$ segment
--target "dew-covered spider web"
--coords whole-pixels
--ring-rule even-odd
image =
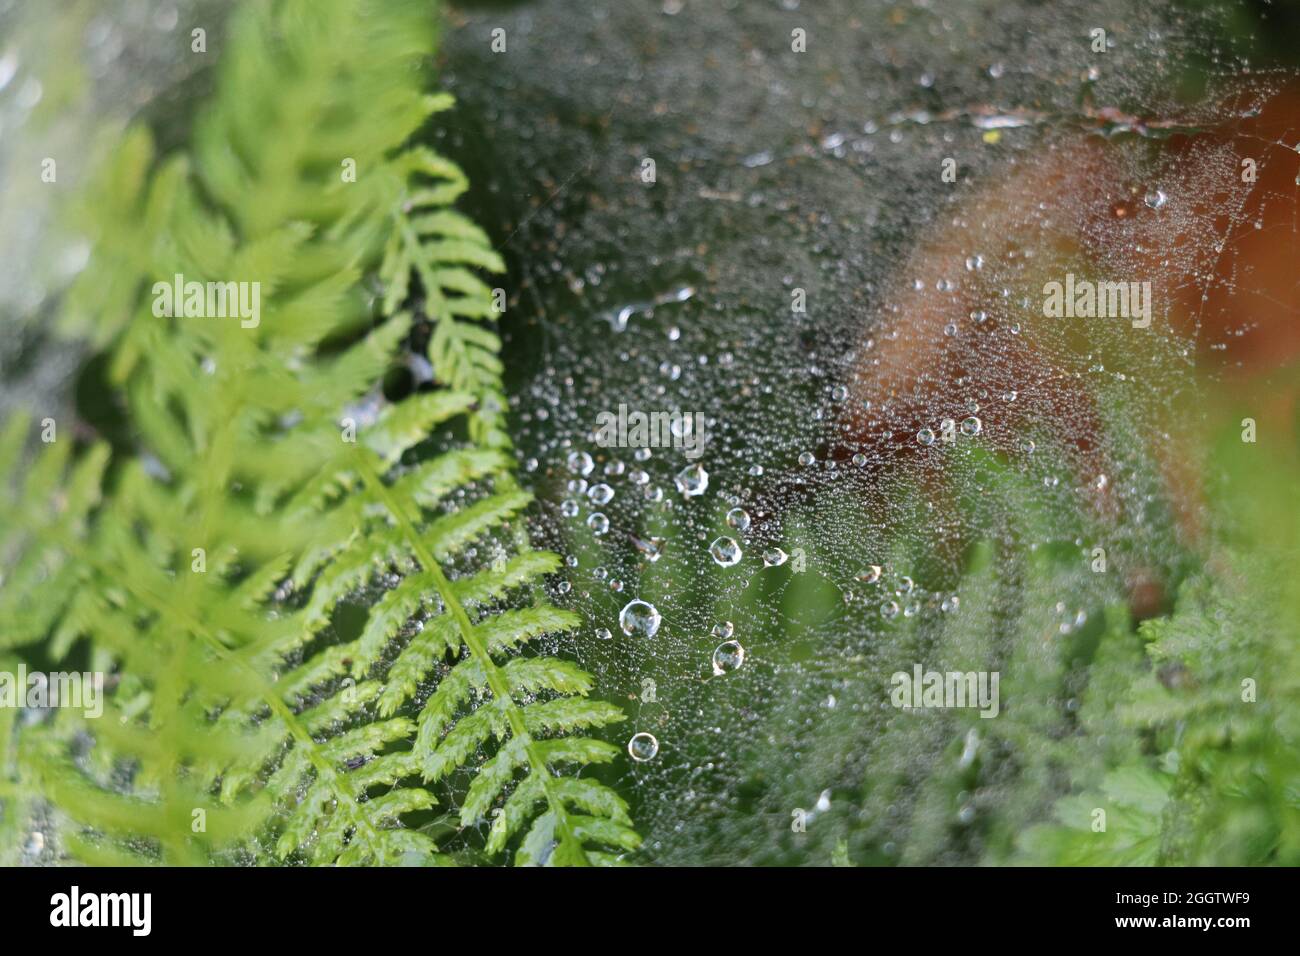
[[[531,0],[452,4],[433,80],[459,101],[426,132],[469,176],[463,209],[488,231],[509,263],[501,328],[519,480],[538,497],[528,524],[534,542],[565,557],[548,597],[582,616],[582,629],[533,648],[579,662],[628,719],[602,732],[624,755],[601,772],[627,802],[644,846],[632,859],[663,864],[1040,863],[1031,834],[1053,826],[1084,828],[1113,767],[1168,760],[1142,731],[1146,685],[1185,686],[1192,677],[1148,662],[1137,622],[1177,610],[1181,584],[1198,575],[1232,576],[1213,499],[1254,494],[1217,471],[1205,432],[1245,400],[1261,421],[1293,400],[1300,335],[1300,79],[1294,71],[1300,26],[1274,5],[1231,2],[1087,3],[796,0]],[[0,171],[32,167],[46,153],[68,154],[109,102],[122,117],[139,108],[165,145],[183,141],[191,104],[206,94],[206,70],[152,42],[204,18],[220,36],[221,4],[118,1],[45,38],[61,21],[0,0],[0,25],[48,57],[85,60],[62,86],[31,87],[28,64],[0,39],[0,135]],[[48,336],[61,280],[82,263],[45,254],[51,200],[11,174],[3,197],[10,212],[0,307],[27,316],[0,352],[0,412],[22,399],[53,400],[83,353]],[[895,706],[892,676],[917,670],[999,675],[997,708]],[[346,601],[325,640],[338,640],[398,578],[395,573]],[[438,385],[415,355],[384,383],[388,396]],[[434,826],[450,829],[471,772],[460,772]],[[601,428],[659,415],[655,436]],[[488,825],[447,843],[474,858]]]
[[[439,139],[477,183],[472,209],[511,257],[506,355],[522,480],[541,498],[533,533],[568,560],[552,594],[588,623],[556,648],[599,676],[598,694],[625,705],[630,718],[613,737],[629,754],[611,773],[646,838],[644,858],[669,863],[973,862],[1016,858],[1022,830],[1054,820],[1058,800],[1094,782],[1134,733],[1086,702],[1145,666],[1132,622],[1170,609],[1177,583],[1202,560],[1210,541],[1199,430],[1225,387],[1266,369],[1295,339],[1299,111],[1295,77],[1234,46],[1235,11],[1162,4],[554,3],[466,11],[447,41],[443,78],[461,102]],[[1000,674],[1000,711],[990,720],[971,709],[902,710],[891,703],[891,674],[922,669]],[[607,446],[598,430],[623,412],[701,415],[707,440],[698,459],[684,447]],[[489,49],[494,27],[510,37],[506,56]]]

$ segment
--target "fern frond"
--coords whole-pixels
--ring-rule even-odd
[[[593,679],[568,662],[524,653],[529,640],[571,630],[575,616],[530,598],[559,558],[531,550],[522,519],[530,499],[513,481],[490,289],[472,271],[503,268],[484,233],[447,207],[466,186],[460,170],[423,147],[400,148],[427,116],[450,100],[421,93],[417,66],[430,52],[432,26],[415,0],[281,0],[244,4],[234,16],[214,102],[197,122],[193,154],[155,163],[147,133],[133,132],[108,179],[122,189],[122,221],[101,223],[101,252],[68,300],[69,322],[111,341],[110,378],[122,391],[139,445],[135,456],[59,442],[36,459],[23,483],[4,485],[1,618],[7,642],[43,641],[57,653],[86,637],[98,667],[116,672],[101,723],[69,713],[26,734],[12,775],[40,786],[60,820],[61,852],[97,861],[190,863],[216,859],[329,863],[448,862],[447,819],[430,829],[429,812],[473,793],[458,818],[463,846],[495,804],[508,824],[485,837],[492,855],[519,839],[516,862],[602,863],[636,846],[623,802],[607,786],[572,773],[616,758],[614,746],[576,734],[622,720],[620,709],[588,698]],[[261,322],[154,316],[146,289],[179,273],[191,280],[260,282]],[[375,386],[416,323],[428,321],[437,389],[388,404]],[[5,474],[12,474],[29,426],[15,423],[3,437]],[[96,310],[87,305],[106,268],[121,273],[112,295]],[[386,286],[376,317],[362,283],[370,275]],[[343,609],[367,617],[351,637],[341,637]],[[71,759],[85,733],[93,740],[88,759]],[[340,161],[356,162],[356,182],[339,177]]]
[[[508,447],[500,382],[500,339],[484,323],[496,319],[492,290],[470,270],[477,267],[492,272],[504,272],[504,264],[484,232],[464,217],[447,208],[468,186],[459,168],[426,149],[418,147],[408,150],[399,161],[411,184],[398,207],[379,273],[387,288],[383,306],[385,313],[396,314],[397,307],[412,295],[410,276],[418,277],[422,314],[433,325],[427,352],[436,376],[450,387],[473,395],[479,405],[471,434],[476,443],[490,447]]]

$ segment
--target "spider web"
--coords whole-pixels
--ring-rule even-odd
[[[599,678],[595,694],[626,706],[615,743],[650,733],[658,746],[609,770],[646,841],[643,859],[667,863],[971,862],[1009,858],[1005,834],[1050,819],[1055,800],[1075,787],[1058,742],[1089,768],[1116,744],[1072,719],[1092,675],[1070,655],[1099,635],[1117,607],[1137,616],[1167,609],[1175,584],[1212,549],[1199,430],[1238,379],[1290,385],[1272,366],[1296,346],[1299,98],[1291,71],[1258,66],[1252,44],[1232,45],[1238,5],[967,3],[764,2],[551,3],[456,10],[440,76],[461,102],[435,135],[475,183],[469,210],[511,257],[506,361],[522,480],[539,495],[534,537],[567,557],[551,598],[585,617],[583,632],[540,649],[573,658]],[[889,675],[914,666],[1000,671],[1003,715],[901,712],[889,703]],[[600,447],[599,415],[629,410],[702,414],[708,488],[687,496],[677,478],[692,463],[679,448]],[[1076,280],[1150,283],[1150,328],[1123,317],[1048,317],[1045,284]],[[96,78],[123,49],[119,27],[97,19],[84,39]],[[43,270],[22,268],[0,286],[3,301],[44,309]],[[619,613],[634,599],[654,604],[662,620],[653,636],[622,631]],[[19,69],[0,114],[8,130],[26,77]],[[61,128],[29,140],[31,159],[70,133]],[[149,24],[159,11],[126,0],[117,7]],[[724,567],[711,551],[728,538],[741,556]],[[137,74],[177,79],[174,61]],[[491,52],[490,31],[502,27],[508,53]],[[16,391],[54,387],[9,375]],[[790,49],[794,29],[805,30],[806,53]],[[127,63],[156,53],[127,43]]]
[[[1089,678],[1067,648],[1094,639],[1118,606],[1139,617],[1167,608],[1174,586],[1208,547],[1199,434],[1220,387],[1258,369],[1297,307],[1295,276],[1275,263],[1295,253],[1297,134],[1290,72],[1261,70],[1223,49],[1224,12],[1106,5],[1089,11],[1022,5],[751,4],[718,8],[678,3],[644,11],[604,5],[472,14],[450,41],[448,81],[463,103],[443,142],[480,184],[478,217],[496,229],[512,259],[508,356],[523,478],[542,498],[535,532],[569,561],[552,597],[586,617],[586,631],[552,649],[575,656],[629,712],[616,742],[651,733],[658,751],[614,770],[654,861],[684,863],[972,862],[1006,854],[997,833],[1043,821],[1072,783],[1050,742],[1076,733],[1082,753],[1099,759],[1107,747],[1070,723]],[[891,672],[961,666],[1002,672],[1005,721],[900,712],[888,702]],[[680,448],[601,447],[597,427],[622,404],[632,411],[702,413],[707,427],[704,493],[686,494],[678,476],[693,463]],[[1044,286],[1068,278],[1149,287],[1150,326],[1133,316],[1048,317]],[[654,635],[620,629],[620,611],[633,600],[651,603],[663,619]],[[488,57],[482,37],[504,26],[514,53]],[[807,31],[807,53],[790,51],[793,28]],[[1091,46],[1096,27],[1106,29],[1106,52]]]

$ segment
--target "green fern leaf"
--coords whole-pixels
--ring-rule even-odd
[[[121,198],[117,217],[98,221],[95,265],[67,298],[68,325],[109,346],[110,378],[122,392],[139,445],[136,453],[57,442],[25,463],[30,422],[15,420],[4,433],[0,619],[9,645],[42,642],[57,655],[86,638],[97,666],[114,671],[102,722],[63,712],[47,726],[31,728],[7,760],[0,800],[26,808],[43,799],[59,818],[60,853],[93,862],[304,861],[323,864],[448,863],[441,837],[457,828],[420,826],[434,806],[462,803],[460,847],[494,809],[512,825],[484,836],[492,856],[519,839],[516,862],[608,863],[637,845],[622,800],[603,784],[571,774],[617,757],[613,745],[577,734],[622,720],[621,709],[587,698],[593,680],[569,662],[522,653],[531,639],[572,629],[575,616],[530,598],[559,559],[530,549],[521,518],[531,499],[513,482],[490,290],[472,271],[504,267],[483,232],[447,207],[466,186],[460,170],[424,147],[400,148],[427,116],[450,101],[420,92],[418,69],[433,43],[424,5],[413,0],[281,0],[243,4],[233,17],[214,101],[197,122],[192,155],[155,162],[147,133],[132,132],[105,177]],[[155,316],[146,289],[179,273],[192,280],[260,282],[260,322]],[[374,385],[418,321],[433,323],[429,354],[439,388],[385,404]],[[372,315],[362,282],[373,275],[385,286],[379,316]],[[354,638],[339,637],[343,607],[367,615]],[[113,294],[94,309],[90,289],[114,272]],[[87,760],[71,759],[80,733],[94,740]],[[356,182],[338,177],[339,156],[356,162]],[[264,129],[277,130],[277,149],[265,149]]]

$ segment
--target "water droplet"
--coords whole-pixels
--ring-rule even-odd
[[[572,499],[565,499],[560,506],[561,513],[566,517],[575,517],[579,512],[579,506],[578,502]]]
[[[603,535],[608,532],[610,524],[607,516],[599,512],[595,512],[590,515],[587,520],[587,526],[597,536]]]
[[[612,632],[607,628],[602,627],[595,630],[596,637],[602,640],[608,640],[612,638]]]
[[[654,758],[658,754],[659,744],[655,736],[646,732],[641,732],[634,735],[628,742],[627,750],[632,759],[638,762],[645,762]]]
[[[963,420],[961,426],[961,430],[965,435],[970,436],[978,435],[982,429],[982,423],[980,419],[974,415]]]
[[[624,633],[630,636],[637,635],[648,637],[652,637],[656,634],[661,622],[661,616],[657,609],[650,603],[640,600],[633,600],[624,606],[619,616],[619,624]]]
[[[798,457],[799,464],[806,467],[812,464],[815,460],[815,456],[810,452],[804,450]]]
[[[852,461],[854,465],[860,468],[865,466],[867,462],[867,456],[860,452],[853,455]]]
[[[590,454],[586,452],[580,452],[576,451],[570,453],[567,460],[568,468],[572,473],[584,476],[590,474],[594,467],[594,462]]]
[[[632,540],[637,549],[652,563],[657,562],[662,555],[665,539],[661,537],[651,536],[644,539],[634,536]]]
[[[880,580],[882,573],[882,568],[878,565],[871,565],[858,575],[858,580],[868,584],[875,584]]]
[[[712,631],[713,636],[722,639],[730,639],[734,632],[734,625],[729,621],[723,621],[713,626]]]
[[[1149,208],[1156,209],[1162,208],[1166,203],[1168,198],[1164,192],[1158,189],[1147,192],[1144,198],[1144,202]]]
[[[742,557],[741,549],[735,540],[729,537],[722,536],[715,539],[710,547],[710,553],[714,561],[720,566],[729,567],[739,563]]]
[[[721,644],[714,650],[712,660],[714,674],[719,675],[736,670],[744,663],[745,651],[740,643],[731,639]]]
[[[763,552],[763,560],[766,567],[780,566],[787,561],[788,556],[780,547],[772,547]]]
[[[2,57],[0,57],[0,90],[3,90],[10,83],[17,71],[19,64],[16,58],[12,52],[8,52]]]
[[[597,505],[603,505],[609,502],[613,498],[615,493],[609,485],[602,482],[591,487],[587,494],[590,500]]]
[[[935,435],[932,429],[925,427],[917,432],[916,438],[919,443],[925,446],[929,446],[933,444],[935,440]]]
[[[730,510],[726,516],[726,522],[732,528],[742,533],[748,530],[751,522],[750,515],[742,508],[737,507]]]
[[[890,601],[882,604],[880,608],[881,615],[886,619],[891,619],[897,616],[899,612],[899,606],[895,601]]]
[[[676,476],[675,483],[680,492],[687,497],[692,497],[700,495],[707,489],[709,481],[709,475],[699,463],[683,468]]]
[[[973,763],[979,749],[980,739],[978,732],[973,728],[968,730],[964,740],[963,750],[958,762],[959,769],[966,769]]]

